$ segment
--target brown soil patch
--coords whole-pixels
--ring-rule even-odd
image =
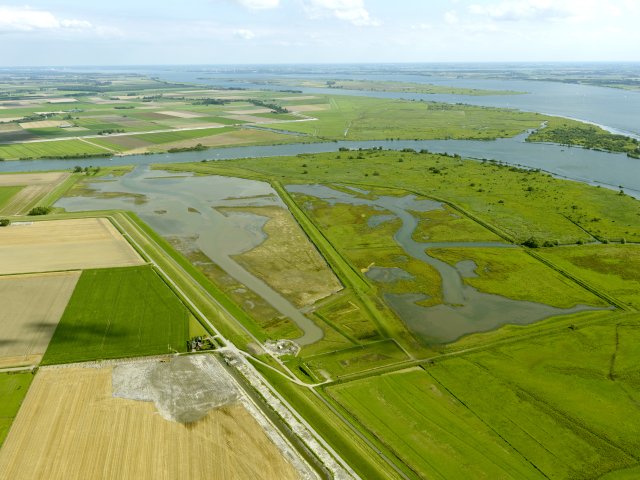
[[[134,136],[113,136],[108,138],[104,140],[109,144],[123,147],[127,149],[139,148],[148,146],[153,144],[138,137]]]
[[[63,127],[68,127],[72,125],[67,121],[55,120],[44,120],[42,121],[37,121],[22,123],[18,124],[23,128],[27,129],[34,128],[40,128]]]
[[[45,351],[78,280],[80,271],[48,274],[5,276],[0,278],[0,297],[2,304],[0,311],[0,365],[11,366],[37,363]]]
[[[144,263],[140,257],[108,220],[103,218],[87,218],[82,219],[42,221],[25,224],[14,223],[0,230],[0,274],[24,273],[80,269],[138,265]]]
[[[269,236],[263,243],[250,251],[234,257],[236,261],[267,283],[299,307],[310,305],[342,289],[342,286],[322,257],[288,211],[280,207],[242,207],[240,208],[220,208],[221,211],[241,211],[269,217],[263,231]]]
[[[237,120],[252,123],[273,123],[277,122],[277,119],[259,117],[251,115],[237,114],[239,115],[225,115],[222,117],[233,120]]]
[[[190,118],[196,118],[205,117],[208,115],[199,113],[186,111],[159,111],[156,113],[172,117],[185,118],[189,119]]]
[[[195,146],[198,144],[209,147],[225,146],[230,145],[238,145],[269,142],[282,142],[285,135],[272,132],[253,129],[246,129],[227,132],[215,135],[169,143],[153,147],[128,151],[127,154],[141,153],[148,151],[165,151],[171,148],[182,148]]]
[[[0,186],[10,186],[33,185],[54,184],[68,177],[68,173],[60,172],[50,172],[48,173],[30,173],[4,174],[0,175]]]
[[[165,420],[157,413],[152,403],[112,397],[112,368],[98,368],[41,369],[35,378],[0,452],[0,480],[32,479],[67,480],[95,478],[172,480],[177,478],[200,479],[297,479],[296,471],[283,457],[255,420],[240,403],[211,411],[200,421],[186,425]]]

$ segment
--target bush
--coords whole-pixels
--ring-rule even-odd
[[[50,207],[42,206],[38,206],[31,209],[28,214],[29,216],[33,216],[46,215],[51,212],[51,208]]]
[[[9,226],[11,222],[10,220],[6,218],[2,218],[1,220],[0,218],[0,227],[4,227]]]
[[[528,239],[523,242],[522,245],[529,248],[539,248],[540,246],[539,240],[532,236]]]

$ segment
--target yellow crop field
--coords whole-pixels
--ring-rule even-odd
[[[295,469],[286,461],[249,412],[239,402],[210,412],[202,419],[189,425],[164,420],[156,411],[152,403],[112,397],[111,368],[42,368],[35,378],[0,452],[0,480],[40,479],[63,480],[89,479],[93,478],[170,480],[181,478],[193,480],[270,479],[284,480],[298,478]]]
[[[27,209],[68,178],[70,174],[62,172],[49,172],[45,173],[11,174],[0,175],[0,187],[11,186],[25,186],[17,193],[5,204],[0,209],[0,214],[5,215],[16,215],[24,213]]]
[[[103,218],[76,219],[17,223],[0,229],[0,274],[26,273],[52,271],[138,265],[144,263],[142,259],[108,220]]]
[[[0,296],[2,300],[0,311],[0,367],[37,364],[44,353],[80,276],[80,271],[43,274],[6,276],[0,277]]]

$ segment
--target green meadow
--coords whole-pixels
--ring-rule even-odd
[[[260,179],[276,179],[283,183],[308,183],[353,184],[365,189],[371,187],[386,187],[403,190],[455,204],[462,213],[517,243],[523,242],[533,236],[541,242],[568,244],[591,242],[597,240],[640,242],[640,201],[607,189],[562,180],[540,171],[524,170],[490,161],[482,162],[426,153],[369,150],[258,159],[244,159],[193,164],[163,165],[164,169],[190,170],[207,174],[224,174]]]
[[[567,248],[545,249],[541,253],[542,257],[550,261],[555,265],[577,276],[590,284],[620,300],[633,308],[640,309],[640,260],[640,246],[632,244],[601,244],[599,245],[586,245],[579,248]]]
[[[4,372],[0,374],[0,446],[2,445],[9,431],[11,425],[29,388],[34,374],[30,372],[14,372],[8,373]]]
[[[0,211],[4,205],[16,194],[24,187],[21,186],[0,186]]]
[[[286,123],[272,125],[273,128],[298,132],[331,140],[374,140],[397,139],[494,139],[498,137],[511,137],[530,129],[539,127],[546,117],[540,114],[466,105],[452,105],[439,103],[381,99],[362,97],[333,96],[325,98],[331,107],[327,110],[312,112],[318,122]]]
[[[42,364],[67,363],[112,358],[141,356],[185,351],[189,332],[189,311],[150,266],[89,270],[83,272],[54,334],[43,359]]]
[[[605,302],[590,292],[533,257],[523,248],[449,248],[428,250],[428,254],[451,265],[467,260],[472,260],[476,265],[475,276],[463,279],[465,282],[483,292],[506,296],[513,299],[543,303],[561,308],[567,308],[582,304],[606,306]]]
[[[538,339],[534,338],[409,369],[326,387],[327,392],[368,432],[396,454],[419,477],[450,479],[465,478],[596,478],[611,471],[633,467],[639,460],[640,418],[636,404],[640,398],[640,350],[637,346],[640,338],[640,316],[619,316],[617,320],[557,332]]]

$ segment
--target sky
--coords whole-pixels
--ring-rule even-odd
[[[0,0],[0,66],[115,65],[339,63],[569,61],[640,61],[640,0],[260,0],[120,0],[98,1],[76,0],[32,0],[28,3]]]

